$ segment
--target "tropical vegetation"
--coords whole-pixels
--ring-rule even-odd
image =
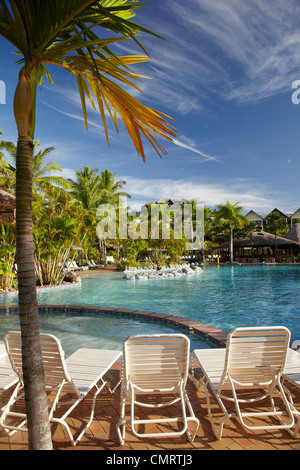
[[[75,170],[75,178],[67,180],[53,175],[62,169],[54,160],[47,164],[52,147],[39,151],[34,157],[33,188],[33,236],[34,244],[36,285],[57,285],[63,281],[67,272],[68,262],[76,261],[79,266],[87,266],[92,259],[97,264],[107,264],[107,254],[112,255],[120,269],[133,266],[155,265],[158,260],[166,265],[180,262],[181,258],[190,253],[186,249],[187,240],[184,231],[179,239],[175,237],[174,219],[169,214],[170,210],[166,204],[160,204],[159,236],[155,236],[151,230],[151,204],[144,207],[148,221],[146,234],[140,234],[141,215],[131,211],[130,206],[125,209],[123,199],[131,200],[131,196],[126,190],[126,181],[121,180],[107,169],[101,171],[97,168],[82,165],[81,170]],[[242,237],[259,229],[242,215],[242,207],[237,203],[232,204],[228,201],[213,208],[204,207],[204,232],[205,248],[215,248],[226,241],[232,247],[232,237]],[[6,290],[16,287],[16,277],[13,269],[15,257],[16,230],[14,225],[1,224],[2,238],[0,249],[2,264],[0,275],[1,289]],[[116,208],[117,220],[121,209],[125,211],[128,224],[125,238],[117,231],[115,238],[101,238],[97,232],[97,225],[100,219],[96,209],[103,204],[109,204]],[[4,189],[15,194],[15,168],[9,161],[15,157],[15,143],[0,140],[1,157],[0,166],[0,176]],[[278,215],[270,214],[265,230],[282,236],[287,228]],[[182,205],[189,204],[192,208],[192,219],[194,224],[197,200],[187,201]],[[169,237],[162,233],[162,220],[166,212]],[[233,251],[230,251],[229,261],[233,259]],[[43,224],[38,223],[43,219]],[[184,210],[182,216],[184,220]]]

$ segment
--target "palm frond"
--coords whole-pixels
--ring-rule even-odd
[[[38,84],[42,83],[45,74],[51,84],[52,79],[47,68],[48,64],[53,64],[64,68],[76,76],[86,127],[88,126],[86,100],[99,110],[108,143],[109,139],[105,111],[109,113],[118,132],[118,118],[121,118],[138,153],[145,161],[145,154],[143,146],[143,139],[149,142],[160,156],[167,153],[159,141],[159,137],[171,142],[176,135],[175,128],[168,123],[170,117],[144,105],[124,90],[124,86],[135,91],[140,91],[137,82],[143,77],[133,71],[129,66],[150,60],[148,55],[136,36],[142,32],[159,37],[159,36],[134,22],[135,10],[143,6],[136,0],[70,0],[66,1],[56,0],[33,0],[29,2],[24,0],[0,0],[0,34],[14,44],[23,57],[28,74],[35,67],[38,71]],[[112,49],[114,44],[128,39],[133,39],[145,55],[117,56]]]
[[[71,187],[70,184],[65,178],[58,176],[49,175],[49,176],[36,177],[35,180],[35,184],[38,186],[42,187],[46,185],[52,185],[60,187],[60,188],[68,190]]]

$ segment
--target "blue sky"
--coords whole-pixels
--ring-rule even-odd
[[[283,211],[294,212],[300,207],[299,183],[300,167],[300,106],[292,103],[292,83],[300,78],[300,3],[296,0],[213,0],[152,0],[151,4],[137,11],[136,21],[165,38],[164,42],[152,36],[143,36],[141,40],[152,58],[151,63],[138,65],[137,72],[152,78],[143,80],[141,87],[143,93],[136,96],[144,103],[173,117],[178,134],[173,144],[163,142],[168,154],[161,158],[146,144],[146,164],[139,158],[122,125],[118,135],[110,125],[110,147],[108,147],[99,115],[89,108],[89,132],[86,131],[76,84],[72,75],[62,70],[50,69],[55,85],[45,83],[38,91],[36,138],[40,141],[42,148],[54,145],[55,149],[48,158],[60,164],[66,177],[74,177],[74,170],[86,165],[109,170],[128,182],[125,189],[134,197],[127,203],[137,210],[143,203],[163,198],[176,200],[197,198],[200,203],[213,207],[228,200],[232,203],[240,202],[247,213],[250,209],[265,215],[275,207]],[[6,84],[6,104],[0,104],[0,126],[3,130],[5,140],[17,141],[17,134],[13,116],[13,96],[19,69],[13,49],[4,39],[0,38],[0,79]],[[118,54],[137,53],[135,45],[127,42],[116,48]]]

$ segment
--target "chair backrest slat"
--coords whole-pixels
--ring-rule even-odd
[[[238,328],[229,333],[227,340],[224,372],[220,383],[219,390],[227,388],[229,382],[228,378],[229,376],[241,385],[262,383],[274,380],[275,376],[282,373],[285,365],[286,357],[290,339],[290,331],[284,327],[257,327],[255,328]]]
[[[189,350],[189,340],[185,335],[175,334],[167,334],[165,335],[139,335],[131,336],[123,343],[124,363],[126,377],[130,378],[131,382],[140,387],[145,388],[156,388],[176,385],[182,378],[185,384],[187,379]]]
[[[59,387],[63,380],[73,389],[76,394],[78,393],[68,372],[64,356],[64,352],[60,342],[55,336],[48,334],[40,334],[40,340],[42,355],[46,388],[50,388],[50,389]],[[20,332],[9,332],[4,335],[3,339],[13,368],[21,380],[23,380],[22,359],[22,345]]]

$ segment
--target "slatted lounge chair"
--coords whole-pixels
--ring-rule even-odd
[[[192,351],[192,358],[196,358],[200,368],[201,375],[198,385],[203,385],[206,394],[209,418],[216,438],[221,439],[224,423],[226,419],[237,416],[242,426],[249,430],[284,429],[290,429],[294,424],[294,419],[291,407],[284,392],[282,385],[282,374],[285,366],[290,336],[289,330],[284,327],[258,327],[254,328],[237,328],[228,334],[226,348],[199,350]],[[242,404],[252,405],[266,397],[270,398],[272,411],[264,411],[242,412],[240,406]],[[224,414],[217,431],[212,415],[209,390],[214,395]],[[274,417],[278,419],[275,424],[265,424],[258,426],[246,424],[245,417],[262,417],[264,416]],[[274,394],[280,395],[282,406],[280,410],[276,409],[273,397]],[[229,413],[225,405],[226,400],[235,404],[236,413]],[[282,418],[283,413],[289,415],[285,423]],[[242,396],[246,390],[249,398]]]
[[[70,271],[82,270],[83,268],[78,266],[76,262],[74,261],[70,262],[69,261],[66,265],[67,270]]]
[[[3,342],[0,342],[0,393],[10,388],[18,382],[18,377],[12,368],[11,365],[5,346]]]
[[[80,349],[65,360],[63,350],[59,340],[55,336],[48,334],[41,334],[40,336],[44,367],[46,390],[55,393],[49,412],[49,421],[60,423],[66,429],[72,445],[76,445],[89,427],[93,419],[96,399],[104,386],[109,384],[104,380],[104,376],[121,355],[121,351],[88,349]],[[24,427],[27,415],[12,411],[13,406],[23,395],[21,347],[21,337],[19,332],[9,332],[4,335],[4,341],[12,367],[18,376],[18,383],[0,418],[0,425],[10,434],[18,431],[28,431]],[[93,397],[89,421],[75,440],[66,419],[72,411],[93,388]],[[55,416],[56,409],[61,405],[68,405],[67,411],[61,416]],[[66,393],[75,397],[68,401],[59,399]],[[10,418],[22,419],[22,422],[16,425],[12,424]],[[111,393],[115,392],[109,387]]]
[[[95,264],[94,260],[91,260],[92,265],[96,268],[102,268],[106,265],[102,264]]]
[[[0,358],[4,356],[7,356],[7,354],[5,346],[3,342],[1,340],[0,342]]]
[[[187,433],[189,440],[193,441],[199,425],[199,421],[195,416],[185,389],[188,374],[189,358],[189,340],[185,335],[177,334],[166,334],[162,335],[136,335],[128,337],[123,344],[123,359],[121,405],[121,415],[117,430],[121,446],[125,440],[125,424],[130,423],[133,434],[139,438],[152,437],[175,437]],[[178,402],[181,404],[181,412],[179,417],[152,419],[136,419],[136,406],[158,409]],[[141,432],[139,425],[159,423],[176,423],[181,423],[181,431],[174,430],[166,432]],[[131,408],[130,419],[126,420],[125,415],[125,406],[128,399]],[[160,404],[154,403],[149,403],[148,397],[152,399],[158,395],[162,398]],[[192,432],[188,428],[188,424],[191,420],[194,424]],[[163,400],[163,395],[167,395],[169,401]],[[186,415],[186,407],[188,408],[190,416]]]
[[[297,418],[296,423],[295,429],[289,431],[292,436],[296,438],[299,432],[300,428],[300,412],[295,406],[290,389],[290,384],[296,387],[300,390],[300,352],[290,349],[289,348],[287,362],[283,374],[283,384],[284,388],[287,393],[295,418]]]

